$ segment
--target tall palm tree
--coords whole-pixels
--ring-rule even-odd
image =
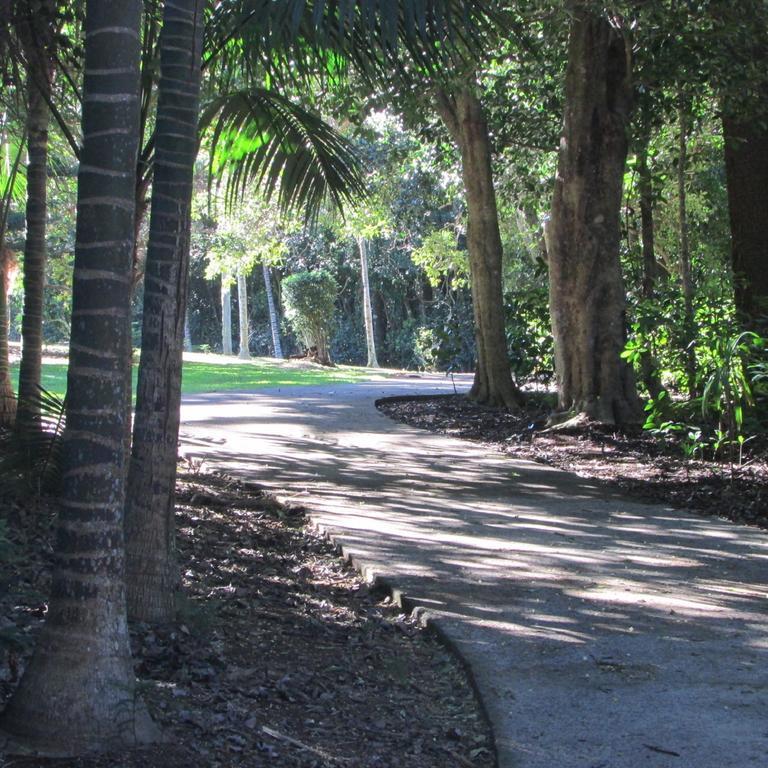
[[[142,335],[142,346],[126,513],[128,601],[130,614],[143,620],[166,621],[173,619],[174,604],[173,517],[181,378],[181,362],[189,251],[189,219],[203,49],[199,43],[203,22],[201,3],[190,0],[176,0],[173,5],[166,4],[160,41],[161,61],[156,137],[156,155]],[[327,193],[338,203],[364,193],[362,181],[355,171],[351,147],[319,119],[276,92],[250,86],[213,100],[203,114],[203,125],[213,125],[212,149],[220,151],[234,197],[250,183],[259,183],[268,195],[275,193],[284,209],[300,205],[316,211]],[[291,61],[306,67],[308,47],[326,64],[322,43],[353,50],[346,37],[360,45],[364,39],[361,30],[367,27],[377,48],[370,56],[375,66],[381,66],[380,52],[388,49],[405,28],[413,48],[419,56],[419,29],[449,24],[439,12],[440,3],[395,4],[374,0],[358,0],[345,18],[337,5],[288,0],[267,5],[245,1],[219,4],[213,14],[216,34],[208,42],[209,55],[244,50],[258,63],[268,33],[270,52],[290,48],[298,53]],[[268,56],[270,67],[280,57]]]
[[[203,3],[195,0],[179,0],[165,5],[160,43],[161,69],[155,137],[154,174],[146,265],[141,351],[126,509],[127,590],[129,615],[146,621],[170,621],[174,615],[174,496],[179,419],[183,333],[188,278],[190,217],[193,169],[198,145],[199,96],[202,60]],[[251,173],[260,173],[276,180],[282,173],[290,177],[306,203],[318,206],[328,186],[337,185],[337,195],[362,189],[350,167],[350,154],[344,142],[319,119],[276,94],[261,88],[214,101],[204,116],[206,122],[217,119],[214,143],[225,142],[238,129],[240,138],[248,135],[249,126],[256,120],[264,152],[255,151],[235,176],[235,184],[243,184]],[[283,205],[289,205],[295,197],[282,191]]]
[[[21,158],[24,152],[25,144],[22,140],[15,149],[15,158],[7,174],[0,168],[0,177],[3,189],[0,198],[0,427],[12,427],[15,421],[17,407],[17,402],[10,374],[8,337],[9,331],[9,317],[8,294],[13,274],[18,265],[15,254],[4,245],[9,211],[13,197],[19,186]],[[6,146],[6,150],[10,152],[10,146]]]
[[[141,350],[133,439],[126,505],[126,536],[128,607],[130,615],[149,621],[170,621],[174,615],[174,495],[181,387],[181,370],[189,256],[189,246],[194,163],[198,144],[198,122],[204,22],[202,0],[176,0],[165,3],[160,41],[160,75],[155,137],[154,174],[146,265]]]
[[[79,169],[76,243],[66,429],[63,445],[63,479],[55,568],[47,617],[32,659],[0,722],[1,729],[13,742],[4,746],[6,751],[22,747],[46,755],[70,755],[129,747],[154,737],[153,728],[137,697],[126,622],[123,537],[126,350],[130,343],[130,286],[133,243],[135,173],[138,141],[138,97],[140,0],[87,0],[82,162]]]
[[[22,353],[19,371],[19,410],[16,418],[23,420],[35,414],[41,376],[43,311],[46,259],[49,104],[51,100],[55,57],[56,21],[56,4],[34,4],[26,0],[18,0],[15,9],[15,27],[21,46],[26,74],[27,108],[26,131],[28,143],[26,226],[26,239],[24,251],[24,309],[22,317]]]

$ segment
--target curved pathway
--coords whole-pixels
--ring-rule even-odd
[[[763,768],[768,760],[768,537],[759,531],[679,511],[626,501],[569,474],[529,462],[509,459],[480,446],[393,423],[374,408],[374,400],[384,396],[453,390],[445,379],[425,377],[331,386],[187,396],[182,409],[182,451],[270,488],[281,497],[303,505],[368,575],[385,579],[409,607],[420,606],[468,663],[493,727],[501,768],[628,768],[666,766],[681,768]]]

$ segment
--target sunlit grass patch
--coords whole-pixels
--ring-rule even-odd
[[[327,368],[299,361],[279,361],[262,358],[245,361],[219,356],[197,354],[194,360],[184,360],[182,392],[189,394],[233,390],[246,390],[293,386],[307,386],[331,383],[348,383],[369,379],[376,375],[382,375],[381,371],[375,373],[365,368],[346,366]],[[44,362],[42,369],[42,387],[48,391],[63,397],[66,391],[67,362]],[[18,377],[18,364],[14,362],[11,366],[12,378],[15,383]],[[134,393],[136,387],[137,367],[135,363],[133,370],[133,383]]]

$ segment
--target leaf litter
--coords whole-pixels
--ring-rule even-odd
[[[359,767],[364,768],[439,768],[457,766],[488,768],[495,763],[490,731],[464,672],[454,657],[433,637],[343,561],[331,543],[307,527],[303,510],[283,507],[258,487],[217,475],[194,472],[180,476],[177,494],[178,561],[181,581],[178,622],[171,626],[132,625],[132,640],[139,691],[163,733],[163,742],[149,749],[77,759],[6,758],[5,766],[23,768],[222,768],[276,766],[287,768]],[[52,560],[53,504],[42,503],[19,524],[23,510],[8,501],[0,503],[0,516],[8,518],[13,555],[0,564],[0,705],[9,698],[31,653],[46,610]]]

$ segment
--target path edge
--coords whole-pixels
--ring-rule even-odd
[[[331,543],[343,559],[359,572],[367,583],[375,590],[380,590],[385,593],[406,613],[415,619],[419,625],[432,637],[436,639],[459,663],[469,682],[480,710],[481,715],[491,734],[493,765],[499,768],[499,758],[498,735],[488,711],[487,705],[473,668],[459,647],[444,627],[439,615],[412,599],[401,589],[394,584],[395,579],[379,574],[374,566],[369,563],[340,541],[331,529],[315,521],[311,508],[304,507],[307,521],[313,530]]]

